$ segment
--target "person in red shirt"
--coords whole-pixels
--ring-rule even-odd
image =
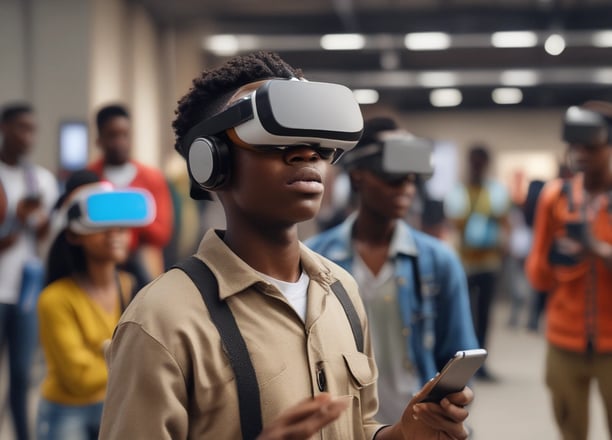
[[[120,188],[125,187],[144,188],[154,195],[156,206],[156,216],[154,220],[149,226],[133,229],[130,244],[131,255],[127,269],[136,275],[139,285],[144,284],[164,271],[163,249],[168,243],[171,237],[173,225],[173,211],[171,195],[164,175],[157,169],[145,165],[136,161],[131,158],[131,123],[129,114],[125,107],[118,105],[108,105],[99,110],[96,117],[96,121],[98,133],[97,144],[101,151],[102,157],[89,165],[89,169],[93,171],[101,178],[109,181],[115,186]]]
[[[563,440],[586,440],[588,432],[590,383],[597,381],[607,415],[609,433],[612,439],[612,294],[612,175],[612,103],[588,102],[580,107],[570,107],[565,115],[564,140],[569,144],[569,156],[576,174],[570,178],[553,180],[545,185],[538,199],[535,219],[533,245],[526,262],[526,273],[533,286],[538,290],[548,292],[546,330],[548,349],[546,364],[546,383],[551,392],[554,414]]]

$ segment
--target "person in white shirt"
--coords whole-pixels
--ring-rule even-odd
[[[43,283],[43,267],[36,251],[48,228],[48,215],[58,196],[58,185],[52,173],[28,160],[28,156],[34,144],[36,125],[32,108],[26,104],[13,104],[5,107],[0,117],[0,133],[3,141],[0,147],[0,185],[3,189],[6,199],[5,214],[0,226],[0,346],[8,345],[10,376],[9,400],[17,440],[29,439],[27,416],[27,395],[29,384],[29,375],[32,358],[37,342],[36,313],[36,300]]]

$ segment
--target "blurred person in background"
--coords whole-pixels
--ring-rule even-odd
[[[307,240],[305,244],[315,251],[337,263],[355,277],[368,315],[378,369],[379,411],[376,418],[383,423],[392,423],[401,417],[407,403],[423,384],[433,377],[457,351],[478,348],[472,324],[466,278],[458,258],[446,244],[411,227],[403,220],[417,194],[416,182],[432,172],[430,162],[431,151],[422,147],[423,141],[399,129],[395,121],[385,116],[365,121],[363,134],[357,146],[343,157],[341,162],[348,169],[352,187],[358,198],[358,209],[341,224]],[[396,164],[404,169],[389,170],[383,157],[389,150],[388,140],[402,140],[402,157],[395,157]]]
[[[444,201],[445,214],[452,222],[457,233],[460,257],[467,276],[474,326],[479,346],[487,349],[492,305],[496,288],[496,283],[504,258],[507,229],[507,217],[510,206],[510,198],[508,190],[500,183],[488,176],[490,157],[488,147],[482,144],[476,144],[471,147],[468,154],[468,169],[467,182],[456,186],[450,191]],[[476,377],[486,381],[496,381],[484,364],[477,373]]]
[[[151,212],[138,213],[138,218],[130,215],[140,199],[137,192],[129,206],[121,205],[122,196],[132,196],[132,192],[118,192],[107,182],[101,182],[96,174],[88,170],[72,173],[66,184],[66,190],[52,216],[51,244],[47,259],[47,284],[40,296],[38,305],[41,345],[43,349],[47,371],[41,389],[37,421],[37,440],[97,440],[107,380],[107,371],[103,354],[104,347],[109,343],[120,316],[132,297],[136,282],[132,275],[116,268],[128,257],[129,231],[126,227],[150,222]],[[88,211],[96,203],[96,221],[88,217]],[[112,221],[105,223],[103,216],[113,216]]]
[[[48,227],[48,214],[58,196],[58,187],[55,177],[47,170],[31,162],[29,156],[35,142],[36,124],[33,109],[27,104],[14,104],[5,106],[0,116],[0,130],[2,141],[0,148],[0,184],[6,197],[4,220],[0,226],[0,351],[8,344],[10,379],[9,391],[10,407],[17,439],[24,440],[31,438],[28,427],[27,398],[32,360],[37,346],[37,333],[35,304],[43,282],[43,266],[38,256],[38,245],[45,235]]]
[[[560,178],[546,184],[539,197],[536,209],[533,246],[526,262],[527,274],[534,288],[548,293],[546,316],[546,336],[548,343],[546,362],[546,383],[550,391],[555,418],[563,440],[587,440],[589,417],[589,396],[592,382],[596,381],[604,403],[610,439],[612,435],[612,227],[612,103],[591,101],[580,106],[570,107],[565,114],[563,138],[569,147],[570,165],[576,173],[574,177],[564,179]]]
[[[142,228],[136,228],[131,231],[130,256],[125,267],[136,276],[138,285],[142,286],[163,272],[165,268],[163,249],[171,239],[173,224],[173,210],[172,199],[165,176],[158,169],[147,166],[131,158],[132,146],[130,116],[126,108],[120,105],[108,105],[97,111],[96,122],[98,132],[97,143],[103,156],[88,167],[101,178],[110,182],[117,188],[133,187],[146,189],[154,196],[156,205],[156,219],[149,225]]]

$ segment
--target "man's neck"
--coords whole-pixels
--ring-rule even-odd
[[[19,162],[20,157],[18,155],[12,154],[9,152],[9,148],[7,148],[4,144],[0,150],[0,161],[1,161],[8,165],[13,166],[17,165]]]
[[[362,209],[357,216],[353,230],[353,238],[358,241],[371,244],[388,244],[391,242],[396,225],[398,220],[383,217]]]
[[[598,174],[590,173],[583,173],[584,183],[584,189],[589,193],[594,194],[599,193],[606,192],[611,189],[612,185],[612,174],[609,172],[603,172]]]
[[[297,281],[301,273],[300,262],[300,247],[297,232],[297,225],[277,230],[255,227],[248,224],[233,225],[228,219],[228,227],[222,239],[231,250],[250,266],[260,272],[282,281],[293,282]]]

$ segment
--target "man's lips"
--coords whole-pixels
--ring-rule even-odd
[[[291,185],[297,182],[311,182],[322,183],[322,178],[321,173],[317,170],[313,168],[301,168],[293,175],[292,175],[287,184]]]
[[[321,173],[317,170],[313,168],[302,168],[292,175],[290,179],[287,182],[287,186],[294,191],[306,194],[322,194],[324,190]]]

